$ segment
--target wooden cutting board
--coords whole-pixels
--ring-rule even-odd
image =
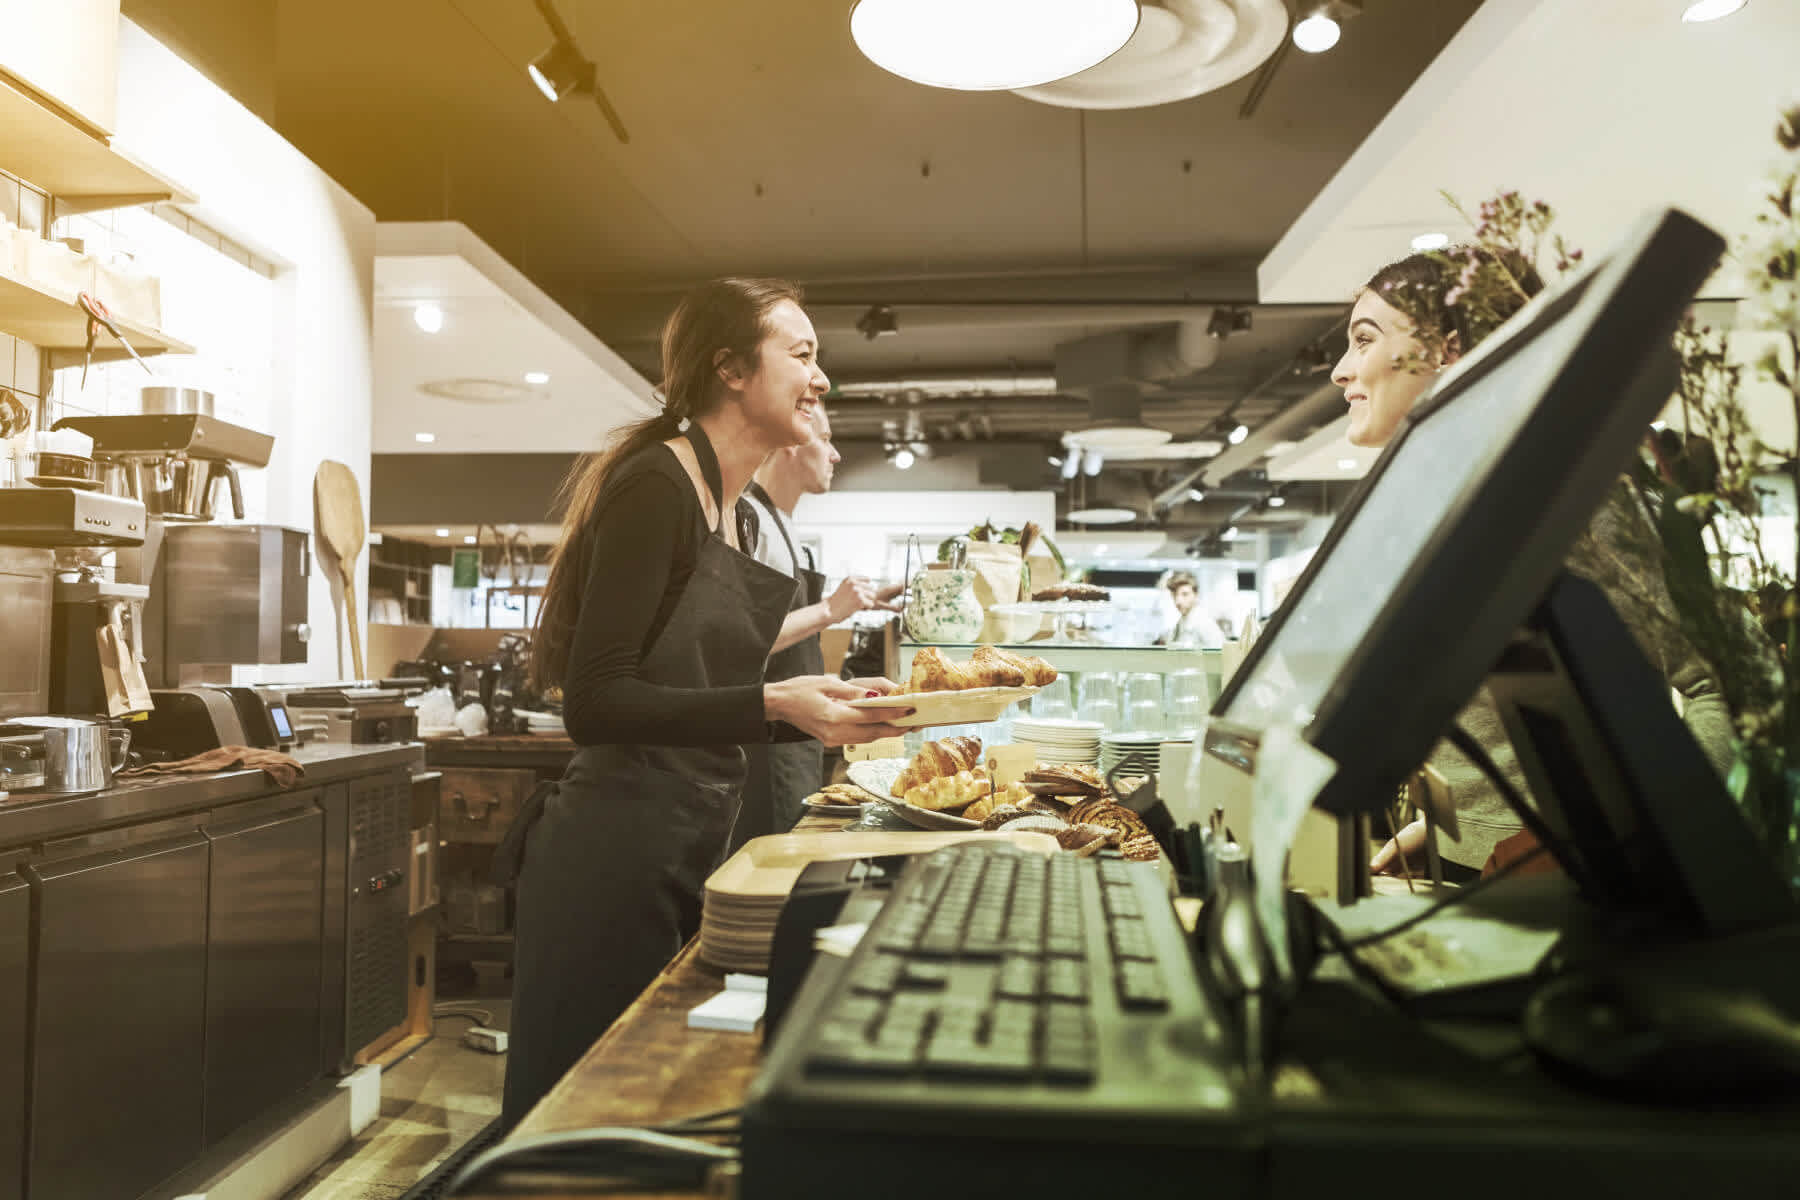
[[[366,528],[359,484],[352,470],[341,462],[326,460],[320,463],[315,476],[315,498],[317,533],[321,541],[337,558],[344,591],[354,678],[360,680],[365,677],[360,635],[359,614],[355,583],[355,568],[366,538]]]

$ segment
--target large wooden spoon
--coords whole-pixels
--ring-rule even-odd
[[[352,470],[341,462],[326,460],[320,463],[315,476],[315,497],[318,536],[337,558],[343,584],[354,674],[358,681],[365,677],[358,619],[359,615],[355,584],[355,567],[364,543],[366,531],[359,484]]]

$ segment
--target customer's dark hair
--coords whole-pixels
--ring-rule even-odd
[[[1439,352],[1455,334],[1457,352],[1468,353],[1544,288],[1544,281],[1530,261],[1515,250],[1466,244],[1416,253],[1379,269],[1361,290],[1374,293],[1412,319],[1420,339]]]
[[[724,278],[704,283],[683,296],[663,326],[661,344],[663,410],[658,415],[617,430],[602,452],[579,459],[558,491],[558,502],[566,503],[559,540],[553,552],[532,647],[531,682],[539,691],[562,685],[589,568],[586,532],[614,466],[656,443],[676,437],[688,422],[714,412],[724,395],[720,369],[732,364],[749,373],[758,369],[760,342],[770,333],[769,314],[781,301],[803,302],[799,286],[780,279]]]

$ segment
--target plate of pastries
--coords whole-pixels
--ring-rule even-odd
[[[923,829],[1035,831],[1053,835],[1064,849],[1086,855],[1111,846],[1130,859],[1155,860],[1161,853],[1156,840],[1137,813],[1114,800],[1098,770],[1086,764],[1037,764],[1017,782],[996,788],[982,759],[982,743],[974,737],[954,737],[926,743],[912,759],[871,760],[849,764],[849,780]]]
[[[889,723],[902,727],[979,723],[996,719],[1008,707],[1058,678],[1058,671],[1042,658],[1022,655],[989,644],[978,647],[967,662],[955,662],[936,647],[924,647],[915,654],[909,679],[897,693],[849,701],[853,707],[884,709],[911,709],[910,714],[892,717]]]

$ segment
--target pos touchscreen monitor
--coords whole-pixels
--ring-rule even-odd
[[[1243,767],[1260,731],[1287,724],[1338,764],[1318,806],[1337,813],[1378,810],[1425,758],[1547,595],[1565,557],[1632,457],[1645,428],[1671,396],[1676,373],[1671,338],[1683,312],[1723,249],[1715,233],[1683,214],[1669,209],[1645,218],[1607,258],[1538,299],[1440,377],[1390,443],[1214,707],[1207,751]],[[1714,776],[1711,789],[1729,806]]]

